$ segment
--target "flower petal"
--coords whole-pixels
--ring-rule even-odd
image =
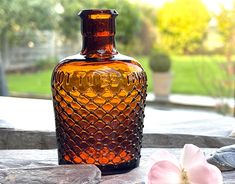
[[[195,165],[200,164],[207,163],[206,160],[206,159],[202,151],[196,146],[192,144],[186,144],[183,149],[183,152],[181,156],[181,163],[183,167],[187,170],[194,166]]]
[[[180,165],[176,157],[172,154],[165,150],[161,150],[157,152],[156,152],[150,156],[150,161],[152,164],[156,162],[163,161],[169,161],[173,163],[178,167],[180,168]]]
[[[204,164],[202,164],[196,165],[189,170],[187,171],[189,179],[192,184],[222,184],[223,182],[223,180],[221,172],[218,168],[210,164],[206,163]]]
[[[156,162],[151,168],[148,174],[147,175],[148,184],[180,184],[180,180],[181,172],[179,167],[173,163],[169,161],[158,161],[160,162]]]

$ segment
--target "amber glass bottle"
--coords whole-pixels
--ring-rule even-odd
[[[64,59],[55,67],[52,76],[52,90],[56,124],[56,130],[58,149],[59,164],[95,164],[100,168],[103,174],[122,173],[138,166],[140,157],[144,112],[146,93],[146,75],[141,66],[135,59],[119,54],[115,47],[114,34],[115,36],[115,18],[118,13],[114,10],[82,10],[79,15],[82,20],[83,47],[81,53]]]

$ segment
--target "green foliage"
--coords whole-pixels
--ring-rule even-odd
[[[223,37],[225,42],[230,40],[233,33],[234,33],[235,29],[235,18],[234,20],[235,14],[235,5],[234,8],[231,10],[226,9],[223,7],[221,7],[221,9],[220,14],[216,16],[218,27],[218,29],[220,33]]]
[[[226,102],[223,101],[223,97],[226,96],[233,98],[234,98],[235,82],[235,63],[233,59],[235,48],[234,41],[235,43],[235,18],[234,20],[235,14],[235,0],[232,8],[231,6],[232,9],[226,9],[222,6],[221,9],[220,14],[216,16],[218,30],[223,39],[224,45],[223,50],[224,48],[224,53],[226,58],[226,62],[221,64],[220,62],[218,65],[220,70],[220,74],[224,76],[220,77],[216,76],[212,79],[217,81],[215,82],[214,83],[214,88],[217,89],[214,93],[211,92],[212,95],[220,99],[222,103],[221,107],[219,107],[222,113],[226,112]],[[208,77],[202,80],[205,84],[210,78]]]
[[[50,30],[54,28],[55,24],[55,18],[56,14],[55,13],[51,7],[54,7],[54,0],[42,1],[44,0],[29,0],[31,1],[25,0],[1,0],[0,3],[0,37],[3,41],[3,37],[7,37],[8,40],[14,40],[16,34],[27,33],[32,32],[32,30]]]
[[[179,53],[191,53],[195,51],[200,47],[203,40],[208,26],[209,16],[208,11],[203,3],[199,0],[175,0],[165,3],[164,6],[158,11],[157,18],[157,24],[159,29],[160,35],[159,41],[162,46],[169,50],[172,50]]]
[[[123,51],[125,54],[128,50],[128,54],[131,55],[149,55],[152,49],[156,43],[156,11],[155,7],[149,6],[148,6],[145,4],[141,5],[138,5],[141,7],[139,11],[141,22],[141,27],[139,31],[133,34],[134,36],[131,42],[132,43],[128,45],[129,48],[126,47]],[[118,44],[118,49],[120,48]]]
[[[218,25],[217,25],[219,32],[223,39],[225,47],[225,54],[227,58],[228,62],[232,60],[232,53],[234,53],[235,49],[234,45],[235,35],[235,18],[234,20],[235,14],[235,2],[234,5],[232,9],[230,10],[226,9],[223,7],[221,7],[221,9],[220,14],[216,16],[217,22]]]
[[[80,10],[89,8],[90,10],[92,6],[92,1],[80,0],[81,1],[75,0],[61,0],[60,2],[62,6],[64,9],[64,11],[60,16],[58,24],[59,24],[58,28],[57,32],[58,31],[68,39],[72,40],[76,39],[80,30],[80,24],[79,19],[77,15],[78,14]]]
[[[30,41],[36,42],[35,31],[46,30],[53,30],[62,35],[62,40],[74,42],[80,33],[80,22],[77,13],[83,9],[116,9],[119,13],[121,15],[116,18],[116,33],[117,47],[124,53],[130,53],[131,50],[139,54],[148,52],[152,46],[155,40],[154,36],[155,26],[152,25],[155,17],[151,12],[154,12],[152,7],[143,6],[136,3],[132,3],[128,0],[111,1],[109,0],[94,0],[90,1],[84,0],[62,0],[58,1],[54,0],[50,0],[46,1],[42,0],[0,0],[0,39],[1,43],[0,47],[5,43],[26,45]],[[60,12],[55,11],[58,4],[64,10]],[[148,12],[150,17],[146,20],[146,15]]]
[[[155,72],[168,72],[170,70],[171,66],[171,60],[169,56],[164,52],[157,49],[154,49],[151,53],[149,60],[149,65],[152,71]]]
[[[58,62],[58,59],[55,57],[49,57],[51,58],[43,59],[41,60],[36,62],[35,68],[38,70],[42,70],[51,69],[51,71]]]

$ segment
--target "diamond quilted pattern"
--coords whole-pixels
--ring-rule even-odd
[[[57,86],[52,84],[52,86],[56,123],[56,128],[60,163],[86,163],[99,165],[103,166],[108,165],[117,165],[139,159],[140,155],[145,102],[146,92],[146,79],[137,80],[138,82],[128,84],[127,90],[119,85],[107,85],[101,94],[100,90],[96,93],[91,86],[86,89],[82,88],[85,91],[76,91],[78,88],[73,87],[74,91],[69,91],[62,85]],[[140,76],[145,77],[144,72]]]

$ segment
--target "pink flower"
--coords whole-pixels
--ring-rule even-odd
[[[176,159],[174,155],[171,154],[167,151],[162,150],[159,153],[152,156],[153,165],[150,168],[147,174],[147,183],[150,184],[223,184],[222,174],[218,168],[208,163],[203,153],[199,148],[194,145],[190,144],[186,144],[183,149],[183,152],[181,156],[180,162]]]

